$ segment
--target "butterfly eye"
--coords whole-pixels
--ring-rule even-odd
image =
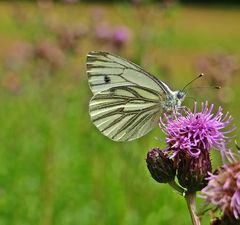
[[[177,98],[179,99],[183,99],[185,95],[185,92],[181,91],[180,90],[177,94]]]

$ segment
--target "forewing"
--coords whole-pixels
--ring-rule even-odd
[[[163,98],[163,92],[157,92],[151,89],[139,86],[132,86],[127,86],[113,87],[107,90],[105,90],[93,96],[89,104],[90,114],[92,121],[97,128],[106,136],[115,141],[129,141],[141,137],[146,134],[156,126],[160,115],[162,110],[161,105]]]
[[[137,85],[145,87],[159,92],[163,91],[167,94],[171,93],[171,91],[167,85],[152,75],[147,72],[137,65],[127,60],[115,55],[105,52],[90,52],[87,56],[87,71],[90,88],[94,94],[98,93],[116,86],[122,86]]]

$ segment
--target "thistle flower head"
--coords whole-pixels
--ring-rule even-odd
[[[123,47],[123,45],[127,43],[131,37],[131,33],[129,29],[128,28],[128,27],[123,26],[120,26],[116,27],[113,31],[113,45],[118,49],[122,47]]]
[[[190,157],[199,157],[202,151],[210,151],[210,149],[215,148],[219,150],[223,156],[227,156],[231,155],[231,151],[226,148],[226,141],[228,137],[226,135],[234,130],[234,128],[226,129],[232,122],[232,117],[227,113],[224,115],[221,107],[220,106],[216,114],[212,113],[214,105],[213,104],[209,107],[207,102],[202,104],[202,110],[199,112],[197,112],[197,106],[196,102],[194,108],[193,112],[185,110],[184,109],[185,115],[178,115],[174,113],[173,117],[169,117],[165,116],[166,121],[164,122],[162,118],[160,120],[160,125],[163,130],[167,136],[166,141],[169,146],[169,150],[173,153],[172,157],[178,156],[183,153]]]
[[[220,208],[223,213],[225,217],[231,218],[234,220],[240,220],[240,162],[235,162],[235,163],[223,166],[218,172],[218,174],[211,174],[209,178],[208,177],[209,182],[207,186],[202,190],[203,196],[207,202],[215,205]]]

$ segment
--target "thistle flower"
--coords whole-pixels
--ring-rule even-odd
[[[53,42],[46,40],[44,40],[37,44],[34,50],[35,56],[37,59],[41,59],[48,63],[54,68],[58,68],[62,66],[63,65],[65,60],[65,56],[62,50]]]
[[[128,42],[131,36],[131,33],[128,27],[124,26],[119,26],[115,28],[113,32],[113,45],[118,49],[120,49],[125,44]]]
[[[108,24],[104,23],[103,24],[99,24],[99,25],[100,26],[96,27],[95,34],[97,40],[103,43],[108,42],[110,42],[112,38],[112,32],[111,28]]]
[[[195,104],[193,112],[185,110],[184,111],[186,115],[180,115],[180,116],[175,113],[172,118],[165,116],[167,122],[163,122],[163,119],[160,119],[160,125],[162,129],[167,135],[166,141],[169,146],[168,150],[172,153],[171,157],[179,158],[182,153],[187,157],[199,157],[203,151],[209,152],[212,148],[216,148],[221,152],[222,156],[232,156],[231,150],[226,148],[226,141],[229,137],[225,135],[233,131],[236,127],[233,127],[228,130],[224,129],[231,125],[232,119],[228,112],[224,116],[223,112],[223,108],[219,107],[217,112],[215,115],[212,113],[214,105],[213,104],[209,107],[207,102],[202,104],[202,110],[199,112],[197,112],[197,104]]]
[[[209,182],[207,186],[202,190],[203,196],[206,200],[207,203],[211,203],[221,209],[223,213],[222,222],[221,224],[236,224],[240,224],[240,162],[236,162],[228,165],[225,165],[221,168],[219,170],[217,174],[210,174],[209,179],[208,177]],[[224,221],[230,221],[227,223]]]
[[[236,58],[232,55],[227,54],[215,53],[213,54],[205,55],[201,56],[197,59],[196,64],[197,70],[201,71],[205,74],[208,74],[208,78],[209,78],[211,83],[214,84],[218,83],[219,85],[223,85],[230,82],[236,73],[239,68]]]
[[[69,4],[73,4],[78,2],[78,0],[62,0],[63,3]]]
[[[233,56],[235,55],[231,55],[224,53],[212,53],[214,54],[203,55],[197,58],[195,65],[197,70],[202,72],[207,75],[210,84],[217,84],[223,87],[217,93],[217,97],[219,101],[227,103],[227,102],[231,101],[234,96],[234,94],[233,90],[229,87],[234,77],[237,73],[239,69],[239,64],[238,66],[237,59]]]
[[[56,27],[54,30],[55,34],[56,33],[59,44],[61,46],[62,50],[71,50],[73,51],[77,49],[80,39],[86,35],[88,31],[87,28],[80,24],[76,26],[66,26]],[[74,0],[70,0],[72,1]]]
[[[224,115],[220,106],[216,114],[212,113],[214,105],[213,104],[209,107],[207,102],[202,104],[202,108],[200,112],[197,112],[197,106],[196,102],[193,111],[184,110],[184,114],[180,114],[174,113],[172,117],[165,116],[166,121],[164,123],[160,118],[160,125],[167,136],[166,139],[168,146],[167,150],[169,157],[174,159],[174,166],[177,170],[177,175],[179,183],[190,192],[194,192],[199,191],[207,185],[207,181],[205,180],[208,176],[208,173],[212,171],[210,156],[210,149],[215,148],[221,152],[223,158],[226,157],[232,156],[231,151],[226,146],[226,140],[229,138],[225,135],[229,133],[235,128],[233,128],[226,130],[233,118],[227,113]]]

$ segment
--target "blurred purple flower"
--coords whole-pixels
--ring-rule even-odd
[[[196,63],[197,69],[204,73],[205,74],[207,74],[213,84],[223,85],[224,84],[230,80],[236,71],[239,67],[234,56],[226,54],[210,54],[208,55],[199,57]]]
[[[97,40],[104,44],[106,44],[116,50],[119,50],[123,48],[125,44],[129,41],[131,37],[131,33],[129,29],[125,26],[110,27],[107,23],[103,23],[95,27],[95,35]]]
[[[218,174],[211,174],[209,178],[208,177],[209,182],[207,186],[202,190],[203,196],[206,200],[207,203],[211,203],[215,205],[221,209],[224,215],[223,217],[227,217],[233,220],[240,222],[240,162],[236,162],[232,164],[226,165],[219,169]],[[235,223],[238,224],[240,223]]]
[[[224,115],[220,106],[215,116],[212,112],[214,106],[213,104],[209,107],[207,102],[202,104],[202,110],[199,112],[197,112],[197,104],[195,104],[193,112],[185,110],[184,111],[186,115],[185,116],[174,113],[173,117],[165,116],[166,121],[165,123],[161,117],[160,121],[160,125],[162,129],[167,135],[166,141],[169,146],[168,152],[172,153],[171,157],[179,157],[179,154],[183,153],[189,157],[199,157],[202,151],[206,151],[209,152],[211,148],[217,148],[221,152],[222,156],[232,156],[231,150],[226,148],[226,141],[228,137],[225,135],[231,132],[236,128],[234,126],[228,130],[224,130],[232,123],[232,117],[227,113]]]
[[[112,37],[112,31],[108,24],[104,24],[106,23],[102,24],[98,26],[97,27],[95,31],[96,36],[97,40],[101,41],[102,42],[110,42]]]
[[[63,65],[65,60],[65,56],[61,49],[54,43],[46,40],[44,41],[42,41],[36,45],[35,50],[35,57],[39,59],[41,59],[45,61],[54,68],[57,68]]]
[[[231,101],[234,96],[234,94],[233,90],[229,87],[227,86],[231,86],[230,84],[233,79],[233,77],[239,69],[239,64],[234,56],[235,55],[231,55],[222,53],[215,54],[211,54],[203,56],[198,57],[198,58],[195,63],[195,65],[199,71],[204,72],[202,73],[207,74],[207,77],[212,85],[215,86],[216,84],[222,86],[222,87],[217,93],[218,100],[225,103]]]
[[[48,9],[53,7],[53,2],[54,4],[53,0],[37,0],[37,3],[40,8],[44,9]]]
[[[131,32],[130,32],[129,28],[128,28],[125,26],[118,26],[120,27],[116,27],[113,32],[113,43],[115,47],[120,48],[126,43],[128,42],[131,36]]]
[[[132,4],[136,5],[137,6],[141,4],[142,2],[142,0],[131,0]]]
[[[85,36],[87,33],[87,28],[80,24],[81,25],[75,26],[71,26],[73,27],[68,26],[60,27],[54,29],[56,34],[57,34],[58,41],[60,45],[63,50],[76,50],[79,44],[81,38]]]
[[[166,8],[168,8],[176,4],[178,2],[175,0],[162,0],[162,5]]]
[[[61,1],[68,4],[72,4],[77,3],[80,1],[78,0],[63,0]]]

